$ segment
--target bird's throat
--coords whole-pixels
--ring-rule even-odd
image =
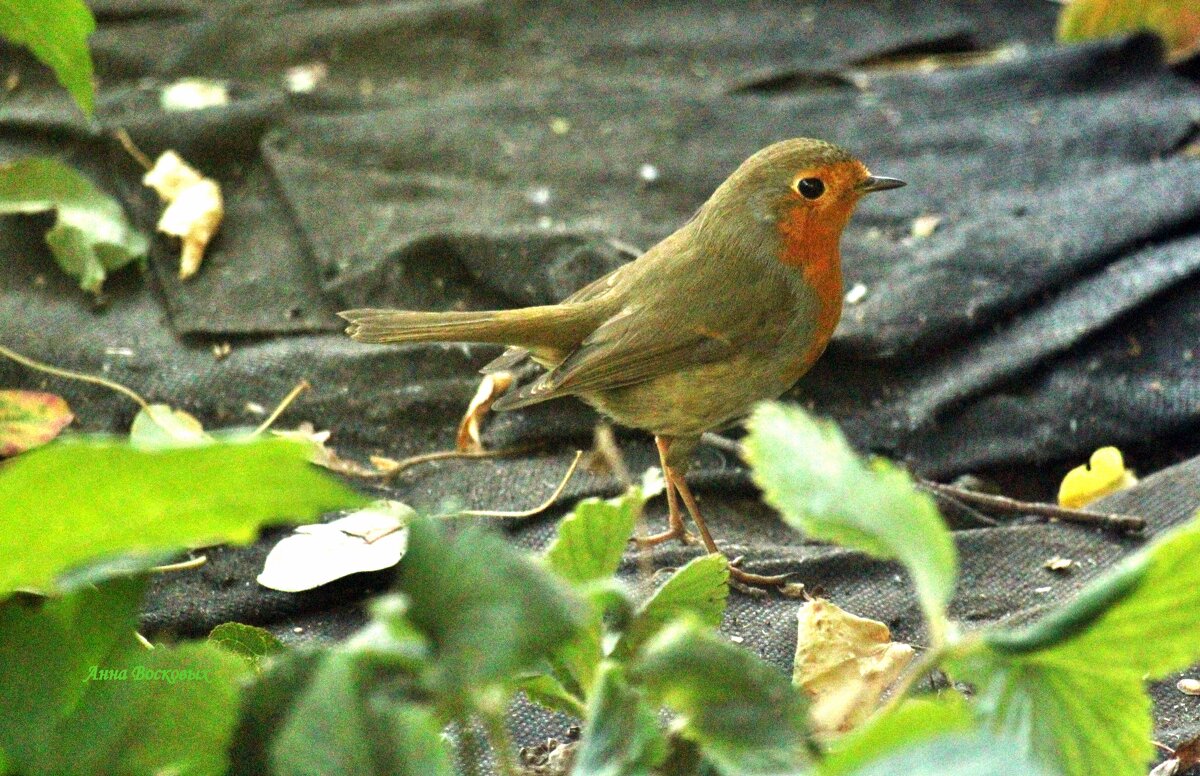
[[[797,209],[780,222],[782,241],[781,262],[799,270],[806,283],[814,290],[818,303],[817,319],[812,346],[803,358],[805,371],[820,356],[836,328],[842,310],[843,292],[840,252],[840,238],[845,225],[849,219],[854,204],[849,204],[843,208],[839,206],[822,210]]]

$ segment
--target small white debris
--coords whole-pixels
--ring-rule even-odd
[[[211,179],[205,177],[189,165],[174,151],[166,151],[156,161],[154,167],[143,176],[143,183],[156,191],[167,205],[160,218],[157,227],[160,232],[181,238],[182,247],[179,277],[184,280],[198,271],[206,247],[217,231],[223,218],[223,199],[219,185]]]
[[[640,179],[646,183],[652,183],[658,180],[660,176],[658,168],[652,164],[645,163],[640,166],[638,173]]]
[[[736,644],[740,644],[744,642],[744,637],[738,635],[730,636],[730,641]]]
[[[1063,572],[1068,571],[1077,565],[1073,560],[1056,555],[1043,563],[1043,568],[1056,572]]]
[[[1043,587],[1037,587],[1032,591],[1038,594],[1045,594],[1050,592],[1054,589],[1048,585]]]
[[[526,195],[529,202],[536,206],[545,206],[550,202],[551,196],[551,192],[549,188],[544,186],[540,186],[529,190]]]
[[[560,117],[553,117],[549,123],[550,128],[553,133],[557,135],[565,135],[571,130],[571,124],[567,119]]]
[[[105,349],[105,355],[130,357],[135,356],[135,352],[131,348],[125,347],[109,347]]]
[[[861,302],[867,295],[868,289],[866,285],[862,283],[855,283],[845,295],[844,300],[847,305],[855,305]]]
[[[321,61],[308,64],[295,66],[287,69],[284,75],[285,84],[288,91],[294,93],[310,93],[328,76],[328,66]]]
[[[229,91],[226,83],[209,79],[187,78],[176,82],[163,88],[160,97],[160,106],[166,112],[180,112],[198,110],[226,105],[229,101]]]
[[[911,236],[918,239],[926,238],[932,235],[943,220],[943,216],[930,214],[932,215],[922,215],[913,220],[911,227]]]
[[[256,402],[247,402],[244,408],[247,413],[260,416],[265,415],[267,411],[264,406]]]

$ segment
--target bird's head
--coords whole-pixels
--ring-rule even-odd
[[[839,239],[858,201],[867,193],[905,186],[904,181],[872,175],[864,164],[840,147],[817,139],[797,138],[769,145],[746,160],[714,193],[699,215],[701,231],[742,251],[749,250],[806,271],[823,269],[839,261]]]

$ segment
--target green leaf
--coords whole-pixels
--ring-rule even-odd
[[[138,412],[131,425],[130,436],[131,443],[143,448],[164,448],[203,444],[213,441],[212,437],[206,433],[201,424],[194,416],[182,410],[176,410],[165,404],[153,404],[145,407]]]
[[[753,415],[744,448],[756,482],[763,490],[766,501],[777,508],[788,523],[815,538],[850,546],[881,558],[898,560],[908,569],[935,634],[943,627],[945,606],[953,593],[957,563],[954,543],[931,498],[915,490],[908,475],[888,462],[878,461],[868,466],[857,457],[833,423],[816,421],[799,408],[768,402],[759,406]]]
[[[327,652],[310,646],[303,646],[286,652],[265,666],[265,670],[242,692],[239,720],[230,744],[231,776],[259,776],[272,773],[271,758],[271,747],[279,732],[288,722],[293,709],[308,686]]]
[[[805,699],[782,672],[713,633],[708,626],[694,621],[680,621],[666,628],[644,646],[640,658],[630,665],[630,680],[645,687],[651,696],[682,716],[684,735],[698,742],[707,757],[726,774],[772,774],[798,771],[810,760]]]
[[[587,721],[576,757],[572,776],[646,776],[667,754],[666,740],[660,731],[656,711],[648,705],[641,692],[629,686],[619,665],[608,662],[601,671],[586,716]]]
[[[208,639],[209,643],[241,657],[254,669],[259,669],[264,658],[285,651],[285,645],[267,630],[235,622],[229,622],[216,626],[209,634]]]
[[[578,584],[611,577],[618,568],[644,502],[640,489],[633,488],[621,498],[605,501],[590,499],[580,502],[572,513],[562,520],[555,540],[547,550],[545,558],[549,568],[571,583]]]
[[[548,672],[519,677],[513,688],[523,691],[531,701],[574,717],[585,718],[587,711],[580,699],[566,689],[562,683]]]
[[[20,390],[0,390],[0,458],[13,456],[51,441],[73,420],[74,416],[64,399],[53,394]]]
[[[444,535],[428,520],[414,520],[410,525],[408,553],[398,568],[397,588],[409,597],[408,619],[430,642],[445,690],[466,697],[470,690],[501,682],[536,666],[573,637],[583,625],[584,609],[553,576],[499,538],[478,529],[468,529],[453,537]]]
[[[56,746],[56,733],[62,717],[78,707],[90,684],[85,681],[92,666],[113,667],[118,659],[136,646],[137,610],[143,587],[142,580],[123,578],[61,598],[35,603],[19,595],[0,601],[0,698],[4,698],[4,713],[0,715],[0,746],[19,769],[34,773],[41,758]]]
[[[338,774],[345,776],[453,776],[454,772],[441,733],[442,726],[430,710],[405,698],[403,688],[379,679],[354,652],[338,650],[325,655],[294,704],[286,722],[270,747],[274,773],[283,776]]]
[[[141,450],[124,443],[98,440],[62,441],[22,454],[0,469],[0,534],[0,594],[18,588],[47,588],[60,573],[78,564],[118,553],[151,553],[164,548],[219,542],[248,543],[264,523],[309,518],[324,511],[364,504],[367,500],[307,463],[308,446],[284,439],[264,439],[166,450]]]
[[[94,18],[82,0],[0,0],[0,35],[15,43],[28,47],[37,58],[53,70],[60,84],[67,89],[84,113],[90,116],[94,109],[93,65],[86,41],[96,28]]]
[[[1043,664],[1054,664],[1069,670],[1092,670],[1101,665],[1107,673],[1125,672],[1131,675],[1159,677],[1184,668],[1200,659],[1200,534],[1200,523],[1193,521],[1156,540],[1110,572],[1086,587],[1071,604],[1024,629],[996,631],[985,638],[995,651],[1011,654],[1029,653],[1029,658]],[[1137,644],[1152,645],[1145,648],[1129,648]]]
[[[614,656],[624,659],[634,654],[650,638],[669,623],[688,614],[694,615],[697,621],[716,629],[721,624],[729,591],[728,584],[729,572],[727,559],[719,555],[706,555],[694,559],[670,577],[641,608],[613,651]]]
[[[59,160],[51,158],[27,158],[0,166],[0,214],[32,214],[57,210],[55,225],[46,233],[46,240],[57,263],[69,275],[78,280],[82,290],[99,294],[107,273],[136,261],[145,261],[149,240],[129,223],[119,203],[96,188],[89,180]],[[7,0],[0,0],[0,10]]]
[[[982,734],[948,734],[929,739],[871,761],[849,773],[849,776],[943,776],[950,773],[956,776],[1056,776],[1055,771],[1041,768],[1026,757],[1014,753],[1011,741]]]
[[[1111,776],[1145,776],[1153,754],[1151,704],[1140,677],[1097,661],[1087,668],[1050,665],[1027,659],[1011,660],[986,649],[951,666],[956,678],[972,682],[977,688],[977,709],[987,729],[1009,740],[1012,756],[1028,758],[1043,765],[1049,772],[1069,776],[1090,776],[1101,773]]]
[[[1194,0],[1073,0],[1062,7],[1058,27],[1058,39],[1067,42],[1086,40],[1141,30],[1156,32],[1166,42],[1169,56],[1176,60],[1182,60],[1200,48],[1200,10]]]
[[[966,732],[974,726],[972,710],[958,696],[952,696],[950,701],[919,699],[905,701],[897,708],[881,716],[877,716],[864,725],[837,739],[831,746],[818,771],[820,776],[841,776],[855,772],[858,768],[893,752],[942,734]]]
[[[142,581],[119,579],[45,603],[39,610],[13,597],[0,606],[0,697],[5,698],[5,714],[0,716],[0,744],[26,776],[85,774],[89,776],[135,773],[223,774],[228,764],[225,755],[237,712],[238,681],[246,669],[240,659],[202,643],[147,651],[133,639]]]

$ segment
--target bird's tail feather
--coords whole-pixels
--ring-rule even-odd
[[[351,323],[345,332],[358,342],[372,343],[426,342],[430,341],[491,343],[532,347],[546,346],[559,347],[579,341],[580,311],[570,304],[498,311],[426,312],[374,309],[358,309],[340,312],[339,316]]]

